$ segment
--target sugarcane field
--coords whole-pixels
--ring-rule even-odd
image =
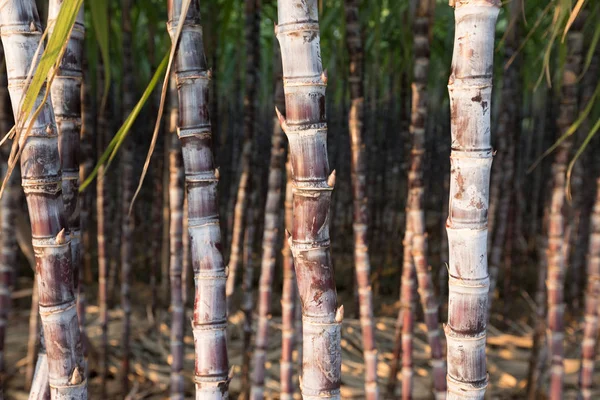
[[[344,400],[585,400],[600,399],[600,133],[600,0],[0,0],[0,400],[227,400]]]

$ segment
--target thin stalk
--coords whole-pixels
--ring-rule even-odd
[[[278,0],[278,16],[279,24],[276,28],[276,35],[281,46],[286,107],[286,117],[278,114],[281,125],[289,140],[294,209],[290,245],[294,260],[299,293],[301,298],[303,321],[303,369],[301,381],[301,389],[304,400],[324,398],[340,399],[341,371],[341,325],[343,317],[343,306],[338,309],[334,273],[330,251],[330,236],[329,232],[331,196],[335,182],[335,173],[330,174],[327,155],[327,127],[325,109],[325,93],[327,77],[323,70],[321,60],[317,0]]]
[[[296,327],[296,310],[300,309],[297,303],[297,299],[296,280],[292,255],[288,240],[283,240],[283,283],[281,304],[282,308],[282,343],[280,367],[280,385],[281,391],[280,396],[281,400],[291,400],[294,398],[295,388],[293,377],[294,373],[293,356],[294,349],[298,344],[297,337],[301,335],[301,325]],[[284,217],[286,232],[290,232],[292,227],[292,195],[293,189],[291,179],[289,160],[286,164],[286,181],[284,209],[285,210]],[[278,123],[275,123],[274,128],[280,127]],[[298,359],[302,359],[301,354]],[[282,85],[280,90],[283,91]]]
[[[39,304],[38,300],[39,298],[37,284],[37,279],[34,278],[33,288],[30,311],[29,324],[27,352],[27,366],[25,376],[25,390],[30,391],[33,380],[36,364],[36,360],[38,353],[38,339],[40,331],[39,316]]]
[[[170,202],[170,272],[171,294],[171,313],[172,317],[171,324],[171,381],[170,400],[184,400],[184,379],[183,375],[184,347],[183,341],[185,316],[183,298],[182,276],[183,252],[182,243],[184,192],[184,180],[183,161],[181,155],[181,145],[176,134],[171,135],[169,168],[170,174],[169,192]]]
[[[497,212],[492,233],[493,237],[489,261],[490,287],[488,303],[488,321],[490,316],[492,302],[494,298],[499,268],[503,257],[507,256],[505,247],[511,239],[507,236],[509,224],[509,214],[514,205],[512,205],[515,168],[517,162],[516,147],[519,136],[520,122],[518,118],[521,97],[518,88],[520,63],[518,58],[505,71],[502,83],[500,114],[498,120],[497,136],[501,138],[504,144],[503,152],[500,160],[496,160],[497,171],[492,171],[499,175],[496,180],[498,184],[497,203],[496,211],[492,211],[490,206],[490,213]],[[521,4],[519,0],[513,0],[510,4],[510,20],[516,20],[506,35],[504,61],[512,60],[518,45],[519,37],[517,20],[520,16],[521,10]],[[505,292],[505,303],[508,303],[509,293]],[[505,284],[509,281],[505,275]]]
[[[39,351],[30,390],[28,400],[50,400],[51,396],[49,381],[49,371],[48,356],[46,351],[46,347],[43,330],[40,331],[40,342]]]
[[[582,360],[579,381],[580,389],[579,398],[585,400],[592,399],[593,377],[595,363],[598,331],[598,312],[600,304],[600,191],[600,177],[597,180],[597,188],[596,199],[590,225],[590,237],[587,260],[587,289],[585,299],[585,318],[584,337],[582,343]]]
[[[346,0],[345,5],[346,33],[346,44],[349,54],[349,80],[351,104],[348,120],[352,155],[351,164],[353,203],[354,264],[357,284],[359,307],[359,316],[362,331],[363,353],[365,364],[365,399],[370,400],[375,400],[379,398],[379,389],[377,383],[377,350],[375,344],[375,327],[373,315],[373,294],[370,282],[370,274],[371,268],[368,248],[369,244],[368,239],[369,219],[368,212],[367,181],[367,165],[363,127],[364,104],[363,71],[363,50],[360,25],[358,0]]]
[[[16,273],[17,259],[16,217],[18,212],[21,199],[17,173],[13,173],[6,188],[3,196],[0,200],[0,398],[4,398],[5,380],[5,340],[7,333],[8,319],[12,304],[11,295],[14,284],[14,278]],[[1,71],[0,84],[0,132],[5,135],[13,125],[13,118],[11,114],[6,71]],[[8,171],[8,154],[2,154],[1,175],[5,176]],[[0,45],[0,59],[4,59],[4,52]]]
[[[22,184],[27,200],[31,222],[32,242],[35,252],[39,294],[40,314],[45,335],[48,339],[48,371],[50,389],[53,399],[87,399],[87,381],[85,377],[84,360],[77,318],[74,278],[70,240],[66,233],[67,223],[64,210],[58,136],[51,101],[42,102],[45,93],[39,93],[38,101],[42,108],[38,116],[25,122],[20,135]],[[25,94],[25,81],[32,64],[38,62],[34,57],[42,36],[42,29],[34,1],[10,1],[5,2],[0,16],[1,34],[6,56],[9,86],[15,119],[20,116],[19,106]],[[30,134],[26,137],[25,132],[30,128]]]
[[[129,136],[125,141],[121,150],[121,181],[122,185],[121,212],[121,240],[120,244],[121,268],[121,306],[124,312],[122,342],[121,382],[123,396],[129,392],[129,382],[131,347],[131,296],[133,248],[133,236],[135,223],[134,214],[128,211],[132,201],[134,188],[133,176],[134,152],[133,137]],[[123,115],[126,116],[130,114],[135,104],[135,84],[132,47],[132,27],[131,16],[132,0],[121,0],[122,54],[123,72],[122,103]]]
[[[195,347],[195,365],[194,378],[197,400],[227,399],[230,376],[226,342],[227,308],[225,289],[227,275],[221,250],[221,237],[217,196],[218,172],[215,168],[212,148],[212,137],[208,111],[209,107],[208,94],[210,74],[207,68],[203,45],[198,1],[192,0],[182,28],[176,56],[175,72],[179,98],[179,113],[178,134],[181,141],[189,208],[189,218],[188,225],[195,284],[195,297],[192,324]],[[175,34],[182,8],[182,0],[168,0],[169,13],[168,28],[171,38]]]
[[[400,342],[401,353],[402,397],[403,400],[408,400],[412,399],[413,389],[413,339],[417,290],[416,273],[412,252],[413,233],[411,227],[407,227],[403,243],[404,247],[403,268],[401,287],[401,329]],[[394,361],[396,365],[399,361]]]
[[[231,311],[230,299],[235,289],[236,277],[242,257],[244,233],[245,231],[244,224],[246,220],[245,214],[247,210],[251,187],[251,162],[255,129],[256,108],[255,103],[257,88],[257,73],[260,59],[259,48],[259,32],[260,0],[245,0],[245,13],[246,71],[244,102],[244,119],[243,130],[244,134],[242,155],[240,161],[240,175],[235,205],[232,240],[228,266],[229,270],[226,290],[229,310]]]
[[[249,399],[251,387],[250,376],[250,367],[252,355],[252,331],[254,303],[253,294],[254,268],[253,251],[253,247],[256,231],[256,225],[257,214],[256,210],[258,199],[258,191],[254,186],[251,196],[247,205],[246,218],[247,218],[244,236],[243,261],[244,271],[242,286],[242,300],[241,309],[243,313],[243,340],[242,373],[241,380],[242,385],[241,394],[241,399]],[[252,185],[255,186],[255,181]]]
[[[104,166],[100,165],[98,171],[98,177],[96,181],[96,201],[97,223],[98,279],[98,295],[100,334],[99,357],[100,395],[101,399],[106,397],[106,384],[108,373],[108,271],[109,264],[108,255],[108,248],[109,242],[107,237],[108,213],[108,186],[107,186]],[[108,142],[108,122],[106,118],[106,111],[100,110],[97,121],[97,133],[96,138],[98,159],[102,155],[104,147]],[[97,81],[97,88],[104,88],[103,81],[105,78],[103,65],[99,63],[97,71],[98,83]]]
[[[258,323],[253,360],[251,399],[264,399],[265,364],[269,339],[269,319],[271,312],[271,303],[277,256],[277,246],[281,238],[281,206],[285,156],[285,144],[283,132],[277,120],[274,120],[272,136],[267,198],[265,206],[264,229],[262,247],[261,271],[259,284]],[[289,287],[291,277],[287,268],[291,265],[284,265],[284,280],[283,297],[288,296],[284,301],[282,297],[282,308],[284,323],[283,334],[282,346],[290,346],[290,337],[285,335],[293,335],[293,325],[291,330],[289,324],[293,324],[293,304],[294,288]],[[275,86],[275,101],[278,107],[285,107],[283,92],[280,52],[277,44],[275,48],[274,74]],[[289,375],[283,374],[283,369],[291,368],[289,361],[294,347],[282,348],[282,378],[289,379],[284,384],[282,379],[282,394],[284,390],[283,386],[291,385],[291,369]],[[290,387],[285,387],[286,394]]]
[[[451,165],[449,204],[449,215],[446,223],[449,249],[449,293],[448,322],[446,326],[448,374],[447,379],[449,400],[460,399],[483,399],[488,382],[485,353],[489,283],[487,264],[487,231],[489,196],[489,182],[493,153],[490,142],[490,119],[495,26],[500,4],[498,0],[458,0],[451,2],[455,9],[455,36],[451,74],[448,85],[450,97],[452,148],[450,157]]]
[[[552,166],[552,185],[548,232],[547,255],[548,264],[546,285],[548,294],[547,301],[548,306],[547,323],[547,344],[551,362],[549,395],[551,400],[558,400],[563,398],[563,390],[564,368],[563,362],[564,352],[564,278],[567,260],[569,243],[566,239],[566,226],[564,217],[566,172],[570,156],[570,149],[572,145],[572,137],[560,143],[555,152],[555,156]],[[567,56],[563,70],[559,114],[556,122],[558,129],[558,137],[562,136],[570,128],[577,116],[578,107],[577,78],[580,75],[584,37],[582,30],[582,18],[578,18],[571,28],[567,36]]]
[[[446,368],[440,338],[440,330],[438,312],[439,305],[435,294],[427,257],[428,238],[426,233],[425,204],[424,158],[425,154],[427,107],[428,102],[427,81],[429,66],[429,42],[431,21],[434,10],[435,2],[427,0],[419,3],[414,24],[414,56],[411,117],[409,131],[412,137],[411,163],[408,175],[408,190],[406,218],[407,222],[407,231],[411,232],[410,252],[407,256],[412,257],[417,279],[418,289],[427,329],[428,342],[430,347],[434,390],[436,399],[446,399]]]

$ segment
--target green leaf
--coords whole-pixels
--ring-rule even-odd
[[[570,163],[568,167],[567,173],[566,192],[567,197],[570,202],[571,200],[571,186],[570,184],[571,180],[571,176],[574,165],[577,160],[585,150],[587,146],[593,137],[598,131],[600,128],[600,118],[598,118],[595,124],[590,131],[582,144],[574,156]]]
[[[99,114],[102,115],[105,109],[110,88],[111,76],[110,51],[109,36],[110,38],[108,11],[108,4],[107,0],[93,0],[86,3],[89,4],[92,17],[92,21],[97,40],[100,50],[104,67],[104,85],[102,99],[100,107]]]
[[[65,0],[62,4],[47,45],[33,76],[20,109],[19,119],[23,124],[31,112],[38,96],[47,79],[52,68],[59,63],[69,38],[72,29],[83,0]],[[46,89],[47,91],[51,83],[49,81]]]
[[[83,191],[94,179],[98,174],[99,168],[106,163],[105,174],[119,149],[129,132],[133,124],[147,101],[151,96],[154,89],[160,80],[166,69],[169,59],[169,55],[167,53],[158,67],[140,99],[123,124],[113,138],[104,152],[100,157],[96,166],[80,187],[79,192]]]
[[[579,127],[587,117],[591,111],[595,103],[595,98],[600,95],[600,84],[598,84],[594,92],[590,98],[586,106],[577,119],[561,137],[548,149],[540,156],[528,170],[527,173],[530,173],[544,158],[550,154],[565,140],[570,136],[576,132]]]

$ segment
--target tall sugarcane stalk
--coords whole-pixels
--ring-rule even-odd
[[[243,345],[241,387],[241,399],[249,399],[251,388],[250,374],[251,370],[250,367],[252,355],[252,332],[254,301],[253,285],[255,268],[253,258],[254,242],[256,231],[257,214],[256,209],[258,201],[258,195],[256,187],[254,187],[247,205],[246,218],[243,247],[243,266],[244,272],[241,291],[242,291],[242,299],[241,308],[243,315],[243,321],[242,325],[243,335]],[[252,177],[255,182],[256,177]]]
[[[170,225],[170,268],[171,300],[171,362],[171,382],[170,399],[175,400],[184,400],[184,380],[183,376],[184,346],[183,340],[185,315],[182,294],[182,268],[183,260],[182,255],[183,251],[182,244],[184,190],[183,169],[183,163],[181,155],[181,145],[176,134],[171,134],[169,165],[170,179],[169,183]]]
[[[227,282],[227,296],[228,302],[234,291],[237,272],[243,256],[244,225],[247,220],[245,216],[252,186],[251,177],[251,161],[253,150],[256,111],[255,102],[257,87],[257,74],[260,57],[259,50],[259,30],[260,0],[245,0],[245,26],[246,60],[245,65],[246,69],[244,103],[244,120],[243,129],[244,133],[243,146],[240,162],[240,175],[235,204],[232,240],[228,265],[229,271]]]
[[[455,9],[455,36],[452,65],[448,86],[450,96],[452,141],[449,210],[447,225],[449,252],[449,295],[448,322],[446,326],[448,374],[448,399],[483,399],[488,382],[485,353],[489,278],[487,267],[487,223],[489,199],[489,182],[493,153],[490,142],[490,120],[495,26],[500,4],[499,0],[457,0],[450,3]]]
[[[280,367],[280,385],[281,391],[280,396],[281,400],[292,400],[294,397],[295,387],[293,379],[294,372],[293,356],[294,348],[298,345],[297,336],[301,334],[296,326],[296,312],[299,308],[297,302],[297,292],[295,274],[292,254],[288,240],[284,240],[282,252],[283,258],[283,283],[281,304],[282,308],[282,343]],[[286,232],[291,232],[293,212],[292,210],[293,192],[291,177],[289,158],[289,153],[286,165],[286,182],[284,206],[284,214],[285,228]],[[281,101],[285,103],[283,96],[283,86],[281,85]],[[281,126],[276,122],[274,129]],[[301,359],[301,353],[297,354]],[[276,95],[276,102],[278,98]]]
[[[32,239],[37,264],[40,312],[45,336],[48,341],[48,370],[50,389],[53,399],[87,399],[87,383],[84,370],[84,361],[77,318],[73,267],[70,240],[66,233],[67,223],[64,211],[58,137],[50,99],[43,102],[44,93],[39,93],[37,104],[41,104],[41,110],[35,119],[28,116],[26,122],[19,125],[19,145],[22,149],[21,160],[22,185],[27,199],[31,223]],[[24,95],[25,81],[33,64],[38,62],[34,57],[42,36],[42,29],[34,1],[5,1],[0,17],[0,32],[5,51],[9,87],[15,119],[20,117],[20,104]],[[30,128],[29,136],[25,133]]]
[[[593,398],[592,391],[597,342],[598,329],[599,325],[598,320],[599,315],[598,311],[600,306],[600,179],[598,177],[596,199],[590,225],[590,235],[587,262],[587,288],[585,298],[585,320],[584,335],[582,343],[582,360],[579,381],[580,389],[579,398],[586,400]]]
[[[131,298],[130,291],[132,275],[134,215],[128,211],[133,197],[133,137],[126,137],[121,153],[121,179],[122,187],[121,210],[121,240],[120,244],[121,268],[121,306],[124,312],[122,342],[122,351],[121,376],[122,392],[125,396],[129,391],[129,382],[131,339]],[[122,102],[123,115],[126,116],[130,114],[135,104],[135,88],[132,47],[132,33],[131,10],[132,0],[121,0],[122,52],[123,69]]]
[[[12,301],[11,295],[14,284],[14,277],[17,258],[16,217],[19,207],[21,197],[17,174],[12,174],[3,196],[0,200],[0,398],[4,398],[5,356],[5,341],[9,315]],[[7,135],[13,124],[13,119],[11,112],[6,71],[2,70],[0,78],[0,135]],[[2,152],[1,176],[5,176],[8,171],[8,152]],[[4,59],[3,49],[0,45],[0,59]]]
[[[261,267],[258,295],[258,324],[253,359],[251,399],[259,399],[264,397],[265,366],[268,343],[269,319],[271,311],[271,302],[277,257],[277,245],[281,239],[281,205],[285,158],[285,143],[283,133],[277,120],[274,120],[268,182],[268,189],[265,209]],[[283,335],[290,335],[289,323],[293,323],[293,310],[290,316],[288,307],[293,304],[288,297],[285,303],[283,297],[295,294],[294,288],[289,288],[290,278],[288,269],[289,265],[284,265],[284,284],[282,300]],[[278,108],[285,110],[285,102],[283,90],[280,51],[276,44],[274,59],[275,101]],[[293,349],[289,347],[284,349],[282,344],[282,363],[287,363]],[[280,368],[289,368],[291,364],[284,366]],[[290,342],[282,341],[286,345]]]
[[[488,319],[491,312],[491,305],[494,298],[498,272],[506,242],[511,241],[508,236],[509,214],[512,200],[516,162],[516,148],[520,124],[518,120],[519,102],[518,82],[519,78],[519,64],[515,59],[505,71],[502,83],[501,95],[502,99],[497,132],[498,140],[504,142],[502,157],[497,161],[498,184],[499,192],[497,198],[496,217],[492,234],[489,271],[490,275],[490,287],[488,305]],[[510,24],[505,39],[505,51],[504,58],[507,66],[514,55],[519,43],[518,19],[521,12],[521,4],[519,0],[513,0],[510,4]],[[509,280],[505,276],[505,282]]]
[[[552,184],[548,230],[547,257],[547,278],[546,282],[548,311],[547,316],[547,344],[551,361],[549,397],[553,400],[563,399],[563,390],[564,368],[563,362],[564,352],[564,279],[569,245],[565,229],[566,225],[564,216],[566,172],[572,140],[568,138],[557,147],[552,167]],[[561,94],[558,118],[556,122],[558,129],[558,137],[562,137],[571,126],[577,117],[578,105],[578,87],[577,83],[581,68],[584,35],[581,30],[583,18],[579,17],[574,22],[567,35],[567,54],[562,76]]]
[[[375,344],[375,329],[373,315],[373,295],[370,283],[370,259],[368,251],[368,228],[369,218],[368,214],[367,179],[367,164],[365,146],[363,138],[364,91],[363,84],[363,51],[359,15],[359,0],[346,0],[345,5],[346,31],[346,43],[349,54],[349,80],[351,103],[348,122],[349,126],[352,155],[351,163],[353,202],[354,265],[358,290],[359,308],[359,316],[362,330],[363,352],[365,363],[365,399],[370,400],[376,400],[379,396],[379,391],[377,383],[377,350]]]
[[[208,111],[209,107],[208,96],[210,74],[207,68],[203,45],[198,0],[192,0],[182,28],[176,56],[175,72],[179,98],[179,113],[178,134],[181,141],[189,208],[189,218],[188,225],[195,282],[195,297],[192,324],[195,347],[195,365],[194,378],[197,400],[227,399],[230,376],[226,339],[227,311],[225,288],[227,275],[221,250],[221,237],[217,196],[218,172],[215,168],[212,150],[212,137]],[[175,34],[182,9],[182,0],[169,0],[168,5],[169,12],[168,29],[172,39]]]
[[[327,127],[325,111],[325,93],[327,77],[322,68],[317,5],[317,0],[278,0],[278,17],[279,23],[276,27],[276,35],[280,43],[282,55],[284,91],[286,100],[286,116],[279,115],[280,123],[289,140],[293,191],[293,221],[290,239],[303,315],[303,370],[301,382],[302,395],[305,400],[324,398],[340,399],[341,379],[341,325],[343,317],[343,307],[337,308],[337,296],[330,250],[329,221],[331,196],[335,180],[335,173],[330,174],[327,155]]]
[[[416,273],[419,294],[426,324],[428,342],[430,347],[433,371],[433,382],[436,399],[446,399],[446,370],[440,338],[440,331],[438,315],[438,302],[435,294],[427,257],[428,240],[427,236],[424,210],[425,204],[425,184],[423,174],[423,168],[425,152],[425,141],[428,95],[426,88],[429,66],[429,44],[431,21],[434,10],[435,2],[428,0],[419,2],[414,25],[414,58],[412,93],[411,119],[409,129],[412,138],[411,161],[408,179],[409,191],[407,201],[407,229],[411,231],[412,237],[409,257],[412,257]]]
[[[96,181],[96,198],[97,232],[98,272],[98,297],[100,332],[99,357],[98,365],[100,380],[100,397],[106,398],[106,384],[108,373],[108,281],[108,272],[109,264],[108,255],[109,251],[108,228],[109,223],[108,202],[109,196],[104,167],[101,163],[98,168],[98,177]],[[98,113],[97,123],[96,142],[98,159],[102,156],[105,147],[108,143],[108,123],[105,110],[100,109]],[[106,79],[104,67],[100,62],[97,67],[97,88],[104,88],[104,79]]]
[[[71,244],[72,260],[75,276],[74,283],[76,287],[78,298],[78,315],[81,321],[85,321],[85,309],[79,306],[79,293],[83,293],[79,287],[83,277],[83,267],[81,256],[81,226],[79,192],[79,185],[80,139],[82,123],[81,114],[81,93],[83,77],[82,66],[83,62],[84,20],[84,11],[83,6],[79,11],[71,34],[68,40],[66,50],[51,86],[52,104],[54,111],[59,138],[59,153],[61,161],[62,175],[62,192],[67,222],[67,229]],[[62,0],[50,0],[48,14],[48,25],[52,32],[62,4]],[[82,333],[83,323],[79,323],[79,327]]]

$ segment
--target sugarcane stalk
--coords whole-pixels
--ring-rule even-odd
[[[570,157],[570,149],[572,145],[572,138],[567,138],[557,147],[552,167],[552,184],[548,230],[547,257],[548,264],[546,286],[548,295],[547,300],[548,311],[547,316],[547,344],[551,361],[549,397],[553,400],[563,399],[563,390],[564,368],[563,362],[564,352],[564,278],[568,254],[569,243],[566,239],[566,226],[564,217],[566,172]],[[563,70],[559,114],[556,122],[558,129],[558,137],[562,137],[577,118],[578,102],[578,89],[577,80],[581,70],[581,66],[583,46],[582,18],[577,18],[567,35],[567,56]]]
[[[296,387],[294,384],[294,366],[293,357],[295,349],[300,349],[302,332],[300,307],[298,305],[297,297],[298,297],[295,274],[292,255],[288,240],[283,240],[283,247],[282,251],[283,259],[283,283],[281,304],[282,306],[282,349],[280,365],[280,398],[283,400],[293,400]],[[292,194],[293,190],[292,185],[289,159],[289,155],[285,166],[286,170],[286,181],[284,207],[284,223],[286,232],[291,232],[293,215],[292,206]],[[302,352],[298,350],[299,369],[301,369]],[[275,123],[274,128],[279,127],[279,123]],[[283,86],[281,86],[281,93],[283,93]],[[284,102],[283,97],[280,101]]]
[[[592,399],[593,379],[596,353],[598,329],[599,325],[598,320],[598,313],[600,305],[600,191],[600,177],[597,180],[597,188],[596,199],[590,223],[590,236],[587,259],[587,288],[585,298],[585,316],[584,335],[582,343],[582,358],[579,381],[580,390],[579,394],[579,398],[585,400]]]
[[[122,341],[121,383],[123,395],[129,393],[129,382],[131,343],[131,294],[130,296],[132,273],[134,216],[129,210],[133,196],[133,139],[130,134],[124,141],[121,152],[121,169],[120,173],[122,186],[121,211],[121,240],[120,244],[121,268],[121,306],[124,311]],[[132,33],[131,10],[132,0],[121,0],[122,54],[123,69],[122,102],[123,116],[129,115],[135,104],[135,88],[132,47]]]
[[[352,157],[351,161],[353,206],[354,263],[358,293],[359,309],[359,316],[362,330],[363,354],[365,362],[365,399],[370,400],[376,400],[379,396],[379,389],[377,383],[377,350],[375,344],[375,331],[373,315],[373,295],[370,283],[370,259],[368,249],[368,232],[369,226],[367,186],[367,164],[365,146],[363,136],[364,93],[363,84],[363,51],[359,15],[359,0],[346,0],[345,5],[346,33],[346,44],[349,54],[349,80],[351,103],[348,122],[350,136]]]
[[[516,145],[518,140],[520,123],[518,116],[520,103],[518,90],[519,70],[519,63],[516,59],[505,71],[502,82],[500,114],[498,120],[497,137],[504,142],[502,157],[496,161],[499,170],[493,172],[498,174],[497,214],[492,233],[492,243],[489,261],[490,287],[488,303],[488,319],[491,312],[491,305],[494,298],[499,268],[503,256],[506,256],[505,247],[512,239],[508,237],[509,219],[509,214],[514,205],[512,204],[514,180],[516,161]],[[515,0],[510,3],[510,19],[515,22],[509,24],[509,31],[506,35],[504,60],[507,66],[518,47],[519,32],[517,19],[521,12],[521,4],[519,0]],[[505,285],[508,280],[505,275]],[[510,294],[505,292],[505,297]]]
[[[434,10],[435,3],[428,0],[419,3],[414,24],[414,40],[413,44],[415,60],[413,70],[412,97],[411,117],[409,131],[412,137],[411,163],[408,175],[407,222],[407,229],[411,234],[410,252],[407,256],[412,257],[417,279],[418,291],[424,315],[431,358],[434,391],[436,399],[446,399],[446,368],[440,338],[440,332],[438,312],[438,301],[435,294],[427,257],[428,238],[426,233],[425,212],[425,188],[424,173],[425,141],[428,95],[426,87],[429,67],[429,43],[431,20]]]
[[[27,120],[19,126],[19,145],[21,149],[21,164],[22,184],[27,200],[31,222],[32,242],[35,252],[39,294],[40,314],[45,335],[48,340],[47,354],[50,391],[53,399],[87,399],[87,383],[84,370],[84,360],[77,318],[74,279],[70,241],[66,231],[67,221],[64,211],[58,137],[51,100],[42,101],[44,96],[43,92],[38,95],[37,104],[41,104],[41,110],[35,119],[26,115]],[[32,64],[38,62],[34,57],[42,35],[42,29],[34,1],[12,1],[5,2],[0,16],[0,32],[5,50],[9,85],[15,120],[20,118],[19,106],[25,94],[24,84]]]
[[[197,400],[228,399],[229,371],[226,337],[227,309],[225,289],[227,274],[221,250],[221,237],[217,196],[218,172],[215,168],[212,150],[212,136],[210,127],[208,93],[210,73],[207,69],[203,46],[198,1],[192,0],[182,28],[176,56],[175,72],[179,98],[179,113],[178,134],[181,141],[189,208],[188,225],[195,284],[195,297],[192,324],[195,346],[195,363],[194,378]],[[168,5],[169,12],[168,29],[172,39],[175,34],[182,9],[182,0],[169,0]]]
[[[253,352],[252,345],[252,331],[254,303],[253,296],[254,267],[253,252],[253,244],[255,239],[257,214],[255,210],[257,206],[258,195],[256,187],[252,188],[251,197],[247,206],[246,216],[247,220],[245,226],[243,256],[243,264],[242,299],[241,308],[243,315],[243,321],[242,325],[243,337],[242,372],[241,380],[242,385],[240,398],[244,399],[249,399],[251,389],[250,372],[250,366]],[[254,181],[252,186],[255,186]]]
[[[402,400],[408,400],[412,399],[413,391],[413,378],[414,374],[413,355],[413,338],[415,318],[416,298],[417,292],[416,271],[412,254],[413,231],[408,225],[403,242],[404,247],[403,262],[403,270],[401,284],[401,298],[400,319],[401,323],[400,348],[401,350]],[[394,363],[397,367],[398,361],[394,359]],[[395,375],[391,378],[396,379]]]
[[[32,381],[28,399],[31,400],[50,400],[51,394],[49,382],[49,366],[43,329],[40,332],[40,340],[39,351],[35,368],[35,372],[33,376],[33,381]]]
[[[79,286],[83,279],[83,269],[81,249],[81,225],[79,193],[80,138],[82,125],[82,114],[81,99],[83,75],[83,44],[85,31],[84,24],[84,10],[82,6],[75,20],[73,29],[67,43],[67,47],[51,86],[52,103],[54,111],[59,138],[59,153],[61,161],[62,175],[62,191],[67,221],[67,232],[71,242],[72,262],[75,275],[74,282],[77,293],[77,311],[80,322],[79,328],[83,336],[85,316],[85,301],[83,291]],[[52,33],[63,0],[50,0],[48,12],[48,26]]]
[[[176,134],[172,134],[171,139],[169,164],[170,178],[169,184],[170,224],[170,268],[171,300],[171,313],[172,317],[171,324],[171,379],[170,400],[184,400],[184,379],[183,375],[184,347],[183,339],[185,315],[182,294],[183,290],[182,283],[182,255],[183,251],[182,244],[184,190],[183,169],[183,161],[181,155],[181,145]]]
[[[98,175],[96,184],[97,240],[98,262],[98,296],[100,331],[99,360],[98,366],[100,379],[100,397],[106,398],[106,385],[108,373],[108,353],[109,349],[108,344],[108,274],[109,262],[108,257],[109,247],[109,241],[107,237],[109,221],[108,218],[108,198],[109,196],[104,167],[101,163],[98,168]],[[106,118],[106,111],[101,109],[98,114],[96,142],[97,148],[97,157],[100,158],[103,152],[104,146],[108,144],[108,122]],[[103,79],[105,79],[104,70],[105,66],[100,63],[97,70],[97,88],[104,88]]]
[[[14,284],[14,280],[16,273],[17,257],[16,217],[19,207],[21,198],[18,183],[18,174],[14,173],[10,178],[3,196],[0,200],[0,398],[4,398],[5,380],[6,369],[5,364],[5,340],[7,333],[8,319],[12,304],[11,295]],[[1,70],[0,83],[0,132],[3,136],[8,133],[13,123],[10,107],[10,102],[6,72]],[[8,171],[8,154],[2,154],[1,175],[5,176]],[[0,45],[0,59],[4,58],[3,49]]]
[[[293,224],[289,239],[295,267],[298,287],[302,305],[303,325],[303,370],[300,384],[304,400],[328,398],[339,399],[341,380],[341,325],[343,317],[343,306],[338,308],[334,274],[330,251],[329,223],[331,196],[335,180],[335,172],[330,174],[327,155],[327,127],[325,111],[325,93],[327,78],[321,63],[317,0],[278,0],[278,17],[279,23],[276,27],[276,35],[280,43],[282,55],[284,91],[286,102],[286,116],[278,115],[282,128],[289,139],[291,167],[291,177],[293,184]]]
[[[259,281],[258,308],[258,322],[253,359],[251,399],[264,399],[265,366],[269,337],[269,322],[271,310],[271,303],[277,257],[277,246],[281,238],[281,208],[283,177],[283,171],[285,160],[285,146],[283,132],[277,120],[274,120],[271,148],[267,198],[265,206],[264,229],[262,248],[261,272]],[[293,264],[284,264],[283,272],[284,276],[282,299],[283,338],[282,343],[281,370],[282,385],[281,392],[284,397],[292,388],[292,380],[291,360],[293,348],[293,299],[295,295],[293,276]],[[275,102],[280,109],[284,109],[285,103],[283,92],[280,52],[276,44],[274,60]],[[292,268],[292,276],[288,268]],[[285,261],[291,262],[291,259]]]
[[[259,28],[260,0],[245,0],[245,26],[246,60],[245,65],[246,71],[244,101],[243,148],[240,163],[240,175],[235,204],[232,239],[228,266],[229,274],[227,281],[227,291],[228,307],[231,312],[230,299],[235,289],[236,278],[238,269],[243,256],[243,244],[245,228],[247,206],[251,192],[251,161],[253,150],[256,111],[255,102],[257,87],[256,83],[257,79],[258,64],[260,60],[259,47]]]
[[[490,142],[490,119],[495,25],[500,5],[498,0],[457,0],[450,3],[455,9],[455,36],[451,74],[448,85],[450,97],[452,146],[449,206],[449,215],[446,223],[449,249],[449,295],[448,322],[446,326],[448,374],[447,378],[447,399],[483,399],[488,382],[485,353],[489,280],[487,265],[487,226],[489,199],[489,182],[493,153]]]

